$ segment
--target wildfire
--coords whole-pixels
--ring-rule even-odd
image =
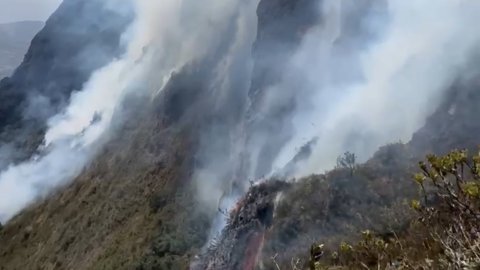
[[[256,263],[254,264],[258,265],[260,263],[261,265],[262,270],[263,268],[263,266],[261,261],[260,261],[265,241],[265,233],[266,235],[265,230],[262,234],[261,240],[256,257]]]
[[[254,270],[256,265],[257,265],[265,240],[265,231],[261,231],[263,232],[258,232],[253,235],[249,242],[249,244],[246,251],[245,262],[243,270]]]
[[[239,211],[242,205],[242,200],[240,200],[242,199],[238,200],[236,204],[231,208],[231,212],[235,212]]]
[[[231,211],[235,212],[239,210],[239,203],[235,204],[232,208]]]

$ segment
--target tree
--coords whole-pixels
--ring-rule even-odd
[[[343,156],[338,156],[337,161],[336,168],[343,169],[348,169],[350,172],[351,176],[353,176],[354,168],[355,170],[357,157],[355,154],[348,151],[343,154]]]

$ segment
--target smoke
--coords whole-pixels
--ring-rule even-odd
[[[93,74],[91,79],[86,83],[81,91],[72,94],[69,106],[61,113],[51,118],[48,122],[48,130],[45,136],[44,144],[39,147],[40,154],[19,165],[11,165],[0,174],[0,221],[5,222],[11,218],[29,204],[79,174],[83,168],[94,155],[102,142],[101,139],[106,139],[106,133],[115,106],[121,98],[127,87],[127,82],[138,74],[131,73],[127,76],[124,75],[127,67],[131,66],[132,59],[135,48],[129,45],[129,51],[119,60],[115,61]],[[99,121],[92,122],[96,113],[100,113],[102,117]],[[30,106],[29,113],[33,114],[34,107]]]
[[[320,173],[334,166],[337,157],[345,151],[353,151],[363,160],[367,159],[382,145],[388,142],[410,139],[411,135],[423,125],[426,119],[438,106],[450,86],[468,65],[468,58],[477,44],[479,35],[475,29],[466,29],[465,25],[476,25],[479,4],[446,0],[432,1],[422,0],[418,1],[390,0],[387,6],[380,6],[384,1],[373,1],[323,0],[321,23],[309,31],[303,42],[289,63],[275,63],[288,65],[287,72],[282,72],[280,81],[276,85],[262,84],[257,93],[265,90],[265,97],[251,97],[263,99],[257,109],[260,116],[252,120],[255,124],[268,126],[263,130],[254,128],[249,130],[253,142],[248,150],[253,167],[263,167],[260,160],[271,157],[258,154],[265,145],[284,146],[283,151],[276,158],[274,167],[281,169],[294,157],[297,148],[316,138],[310,158],[298,165],[295,176],[303,176],[313,173]],[[211,179],[200,190],[203,197],[211,199],[219,208],[229,210],[240,194],[232,193],[224,198],[222,192],[228,189],[228,163],[220,162],[218,166],[196,172],[201,179]],[[214,221],[211,238],[216,236],[225,225],[225,217],[219,213]],[[292,119],[295,135],[286,145],[282,145],[282,139],[289,136],[288,123]],[[281,58],[267,51],[274,46],[269,46],[258,58]],[[294,99],[295,106],[284,106]],[[267,77],[268,71],[255,75]],[[290,114],[287,118],[280,114]],[[270,124],[274,121],[283,122]]]
[[[197,193],[197,199],[209,213],[216,213],[213,219],[213,224],[210,233],[209,240],[217,237],[222,229],[226,224],[227,218],[225,214],[234,206],[243,194],[232,186],[233,174],[233,169],[238,162],[241,145],[238,137],[242,132],[242,118],[245,107],[247,92],[250,86],[253,63],[251,56],[251,50],[256,34],[256,16],[255,12],[259,0],[250,0],[248,1],[237,1],[236,15],[231,18],[234,35],[230,37],[232,41],[227,52],[221,57],[214,75],[213,84],[209,86],[214,94],[209,97],[209,103],[213,104],[209,110],[215,115],[213,121],[203,129],[201,136],[200,148],[195,157],[202,163],[196,168],[193,180]]]
[[[472,25],[476,25],[480,3],[445,0],[430,1],[424,0],[390,0],[386,17],[376,17],[375,13],[362,14],[354,6],[329,6],[323,10],[327,22],[311,30],[289,64],[292,73],[271,89],[293,89],[300,80],[305,91],[291,91],[280,98],[271,90],[265,107],[276,107],[275,102],[295,98],[298,107],[292,115],[295,135],[277,158],[275,166],[281,168],[294,156],[295,148],[305,144],[310,138],[318,137],[311,157],[296,170],[299,176],[320,172],[333,166],[337,156],[347,150],[355,152],[363,159],[370,157],[377,147],[388,142],[409,139],[413,132],[423,125],[427,116],[437,107],[447,89],[467,65],[468,57],[477,44],[479,35]],[[224,108],[216,112],[224,112],[236,101],[226,93],[236,86],[234,97],[247,93],[250,80],[247,55],[255,35],[253,23],[257,1],[252,1],[194,0],[133,0],[136,18],[123,37],[127,50],[122,56],[95,72],[81,90],[72,95],[66,108],[63,112],[49,119],[44,144],[39,148],[40,154],[19,165],[11,165],[0,173],[0,221],[6,222],[31,203],[77,177],[110,138],[116,122],[122,120],[122,111],[131,105],[128,98],[135,95],[154,96],[161,92],[173,72],[208,55],[211,49],[224,41],[219,35],[225,32],[232,18],[237,18],[237,31],[231,46],[216,74],[218,101]],[[231,142],[234,154],[241,151],[235,148],[235,138],[217,142],[220,129],[222,136],[242,131],[242,127],[230,123],[224,126],[217,126],[203,138],[209,162],[194,175],[198,188],[198,196],[208,207],[230,209],[241,194],[229,194],[222,200],[223,193],[231,185],[225,180],[238,161],[235,154],[228,160],[223,150],[216,150]],[[363,18],[362,31],[353,31],[345,18],[351,19],[350,15]],[[217,214],[210,237],[216,236],[225,224],[225,216]],[[129,5],[123,4],[116,7],[111,8],[123,14]],[[7,153],[10,149],[5,148],[0,151]]]
[[[63,112],[49,119],[44,144],[39,148],[40,154],[27,161],[16,166],[12,165],[0,173],[0,221],[5,222],[31,203],[75,178],[88,164],[110,137],[115,123],[122,120],[122,111],[129,106],[129,98],[136,95],[154,96],[162,90],[172,73],[187,64],[204,57],[210,47],[214,47],[223,40],[219,35],[225,26],[227,20],[233,16],[240,1],[231,1],[211,0],[199,2],[195,0],[166,0],[162,1],[134,0],[134,5],[136,18],[124,35],[123,39],[126,44],[126,52],[120,57],[94,73],[81,91],[72,94],[69,104]],[[123,12],[131,5],[113,1],[110,8]]]
[[[321,172],[334,166],[336,158],[345,151],[355,152],[362,161],[369,158],[379,146],[389,142],[408,141],[414,132],[424,124],[426,119],[438,106],[450,86],[468,66],[468,60],[478,45],[480,35],[476,29],[467,25],[476,25],[480,19],[475,15],[480,9],[480,4],[474,1],[426,0],[417,1],[389,0],[386,18],[369,13],[363,22],[368,22],[361,37],[342,42],[329,43],[326,35],[331,35],[331,29],[317,28],[308,35],[292,61],[293,68],[301,70],[311,89],[307,101],[300,99],[299,103],[304,105],[294,116],[296,138],[292,139],[276,161],[276,167],[282,167],[294,154],[294,148],[306,143],[308,139],[319,137],[310,159],[297,169],[298,176]],[[353,34],[344,26],[340,26],[340,37]],[[368,33],[377,33],[377,38],[372,39]]]

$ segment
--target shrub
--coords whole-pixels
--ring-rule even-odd
[[[380,235],[370,231],[363,231],[362,240],[355,244],[341,243],[337,250],[324,256],[323,245],[315,244],[311,247],[308,266],[310,270],[326,269],[333,266],[348,269],[480,269],[480,153],[470,158],[466,150],[461,151],[455,150],[444,156],[428,155],[425,161],[419,163],[420,171],[412,177],[420,187],[422,198],[412,201],[411,206],[416,214],[405,231],[396,233],[392,232]]]

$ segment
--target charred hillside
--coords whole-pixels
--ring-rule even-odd
[[[201,59],[189,62],[175,70],[161,89],[156,79],[147,94],[132,95],[115,125],[110,139],[72,182],[56,189],[46,198],[29,207],[0,227],[0,269],[47,269],[236,270],[309,268],[308,249],[313,242],[324,242],[326,251],[334,251],[342,241],[358,241],[360,231],[371,229],[386,239],[392,230],[404,238],[414,217],[409,200],[418,197],[418,187],[411,179],[412,173],[418,172],[417,163],[428,152],[441,153],[456,147],[475,148],[480,141],[478,137],[479,123],[470,119],[476,115],[479,96],[475,79],[452,86],[451,94],[408,143],[389,143],[380,148],[365,163],[359,164],[354,154],[348,152],[338,158],[336,167],[325,173],[292,180],[296,166],[309,158],[318,139],[312,138],[273,179],[254,182],[271,171],[275,158],[293,134],[292,114],[308,103],[312,88],[298,69],[293,72],[286,67],[307,34],[329,18],[322,17],[313,0],[260,0],[256,9],[257,31],[247,48],[241,47],[232,61],[231,52],[237,45],[234,37],[243,31],[239,25],[240,15],[235,13],[217,34],[223,38],[208,49]],[[79,90],[93,72],[125,52],[121,37],[133,14],[115,12],[103,1],[66,0],[35,37],[24,60],[11,77],[0,80],[0,131],[2,141],[26,152],[15,157],[14,161],[29,158],[43,139],[47,118],[62,109],[73,91]],[[334,39],[332,50],[339,54],[354,54],[362,49],[355,46],[362,37],[374,35],[365,24],[365,14],[387,15],[385,6],[354,0],[345,2],[345,12],[339,19],[346,29]],[[232,209],[221,209],[222,198],[246,190]],[[221,214],[228,222],[219,235],[210,242],[215,220]],[[200,199],[198,186],[207,186],[209,205]],[[50,108],[40,115],[29,115],[31,106]],[[147,72],[155,74],[164,67],[160,62]],[[358,69],[358,62],[349,63],[349,71]],[[202,179],[198,172],[215,172]],[[276,96],[276,104],[269,103],[271,96]]]

